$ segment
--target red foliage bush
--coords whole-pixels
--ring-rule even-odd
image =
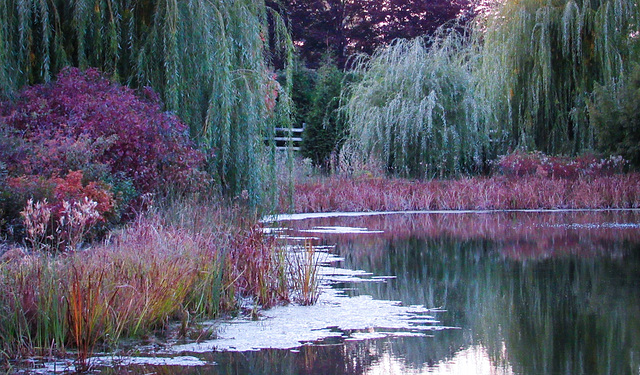
[[[188,129],[176,116],[163,111],[157,96],[148,88],[141,97],[131,89],[109,81],[97,70],[90,69],[84,72],[74,68],[63,70],[56,82],[25,88],[15,101],[0,103],[0,155],[7,178],[8,192],[3,192],[5,206],[13,204],[24,204],[28,198],[49,197],[52,204],[66,200],[82,200],[84,195],[98,202],[100,211],[104,213],[114,209],[113,193],[122,209],[135,198],[150,192],[196,190],[208,182],[208,175],[200,170],[204,165],[204,155],[192,146],[188,134]],[[4,207],[5,217],[21,209],[15,207]]]
[[[64,178],[52,178],[55,188],[53,194],[53,202],[55,202],[52,210],[54,217],[59,217],[62,210],[62,201],[74,202],[79,202],[87,198],[97,203],[96,209],[104,220],[104,215],[112,211],[114,206],[113,197],[108,185],[102,182],[96,181],[92,181],[84,185],[82,181],[83,179],[83,173],[80,171],[72,171]]]
[[[150,90],[145,91],[147,98],[141,98],[131,89],[111,82],[99,72],[92,69],[82,72],[72,67],[62,72],[55,83],[30,87],[21,92],[15,104],[3,103],[0,121],[5,123],[8,138],[18,138],[3,141],[0,152],[6,161],[9,175],[42,175],[46,177],[63,176],[70,170],[83,170],[89,178],[105,178],[99,173],[119,174],[131,180],[139,193],[151,192],[163,188],[166,182],[186,189],[192,183],[201,183],[205,176],[197,170],[203,164],[203,155],[190,144],[187,127],[176,116],[162,111],[161,105]]]

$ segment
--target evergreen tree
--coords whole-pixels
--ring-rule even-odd
[[[640,168],[640,65],[636,64],[630,73],[618,82],[613,82],[606,86],[598,86],[595,91],[594,99],[590,106],[591,119],[596,131],[599,149],[609,155],[620,155],[630,162],[634,168]]]
[[[318,70],[315,85],[311,97],[310,107],[306,117],[306,126],[304,131],[302,152],[304,156],[311,158],[315,165],[328,169],[330,162],[331,153],[338,150],[346,134],[346,128],[344,120],[338,111],[345,75],[337,66],[335,61],[330,54],[326,54]]]

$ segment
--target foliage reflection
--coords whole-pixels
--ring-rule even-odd
[[[414,369],[431,363],[421,352],[443,352],[442,361],[447,359],[446,348],[466,348],[472,345],[482,345],[496,367],[508,362],[515,373],[561,373],[565,374],[636,373],[639,366],[640,341],[635,334],[640,328],[637,312],[640,308],[637,288],[640,281],[640,237],[638,213],[633,211],[609,212],[525,213],[398,215],[325,219],[322,223],[307,221],[304,226],[329,225],[354,226],[387,231],[381,235],[323,236],[324,243],[337,243],[336,252],[345,259],[345,267],[367,270],[375,275],[395,275],[396,279],[386,283],[360,283],[353,293],[369,294],[375,298],[399,300],[406,304],[422,304],[428,307],[441,307],[447,311],[438,317],[444,325],[462,327],[462,334],[447,332],[436,333],[433,339],[405,345],[397,339],[391,347],[395,356],[404,360]]]

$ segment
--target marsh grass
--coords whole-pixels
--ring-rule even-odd
[[[27,256],[21,260],[19,264],[5,264],[0,267],[0,281],[3,292],[0,299],[2,306],[0,320],[0,349],[9,359],[17,354],[23,354],[34,353],[42,356],[64,354],[67,329],[66,313],[67,309],[60,281],[60,271],[50,256],[45,255],[41,257]]]
[[[295,246],[290,252],[288,258],[288,264],[290,289],[292,293],[292,300],[302,305],[314,305],[318,299],[320,294],[318,269],[320,261],[318,254],[311,240],[306,239],[303,246]]]
[[[399,179],[365,178],[355,179],[336,176],[320,180],[313,180],[296,185],[295,212],[376,211],[490,209],[528,209],[591,208],[640,208],[640,173],[631,173],[622,175],[600,176],[586,176],[570,179],[529,176],[513,178],[502,176],[420,181]]]
[[[74,349],[79,368],[84,368],[87,359],[96,348],[118,350],[122,338],[142,338],[158,330],[168,331],[171,322],[183,321],[183,334],[190,329],[189,325],[203,319],[218,317],[238,310],[237,298],[250,298],[264,308],[288,301],[285,267],[280,247],[271,239],[265,237],[261,229],[238,208],[209,200],[184,199],[152,209],[118,232],[114,232],[105,244],[96,244],[84,250],[55,256],[44,253],[36,253],[0,265],[0,350],[8,358],[47,353],[62,354],[68,349]]]
[[[106,311],[102,310],[105,306],[104,302],[99,300],[104,289],[102,285],[104,274],[92,272],[84,268],[83,265],[73,264],[71,267],[71,273],[67,292],[68,300],[68,311],[67,316],[70,329],[71,339],[77,350],[77,362],[80,369],[86,369],[86,360],[91,354],[100,334],[104,331],[104,323]]]

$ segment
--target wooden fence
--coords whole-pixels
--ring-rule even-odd
[[[301,150],[302,138],[302,134],[304,130],[304,126],[300,128],[275,128],[276,133],[274,139],[276,146],[276,150],[286,150],[291,142],[292,150],[297,151]]]

